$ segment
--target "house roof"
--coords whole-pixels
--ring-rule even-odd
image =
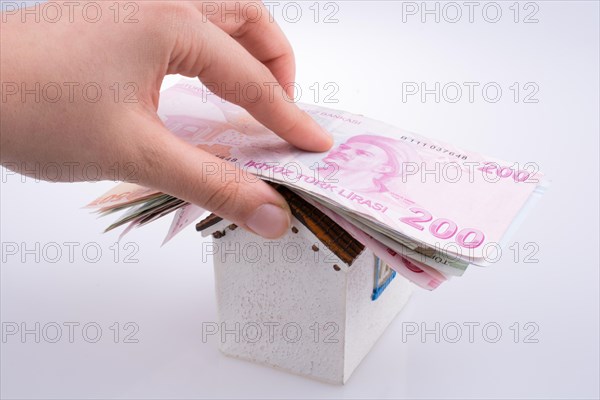
[[[350,266],[364,250],[365,246],[352,237],[350,234],[330,218],[289,189],[281,185],[273,184],[271,185],[285,198],[289,205],[293,216],[299,221],[342,261]],[[219,223],[222,219],[213,213],[196,225],[196,231],[203,231]],[[212,234],[217,239],[223,236],[224,231],[216,231]],[[235,229],[236,225],[230,225],[229,229]],[[295,233],[298,229],[292,228]]]

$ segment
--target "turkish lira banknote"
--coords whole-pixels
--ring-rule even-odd
[[[363,116],[313,105],[298,104],[333,136],[335,144],[327,153],[304,152],[292,146],[256,121],[243,109],[221,99],[204,88],[199,82],[185,80],[162,92],[158,113],[167,128],[175,135],[189,143],[239,167],[241,179],[257,177],[286,186],[329,213],[332,218],[370,248],[381,246],[394,254],[411,263],[411,267],[431,270],[435,275],[432,285],[419,284],[432,290],[448,277],[462,275],[469,264],[486,265],[486,252],[491,248],[502,247],[527,211],[545,190],[547,183],[535,163],[516,164],[462,149],[449,144],[427,138]],[[107,229],[130,223],[130,228],[148,223],[173,211],[178,210],[166,240],[170,239],[184,227],[202,215],[203,210],[173,197],[129,183],[123,183],[88,205],[105,214],[126,209],[126,213]],[[206,174],[219,174],[219,169],[207,167]]]

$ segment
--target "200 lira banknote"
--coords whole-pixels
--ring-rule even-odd
[[[527,210],[543,192],[546,185],[542,174],[532,162],[522,166],[458,148],[449,144],[427,138],[366,117],[313,105],[298,104],[334,137],[335,145],[329,152],[319,154],[298,150],[253,119],[245,110],[221,99],[208,91],[199,83],[186,80],[162,92],[158,113],[168,129],[183,140],[237,166],[249,175],[282,184],[329,209],[377,242],[395,251],[412,251],[411,257],[447,275],[460,275],[469,264],[485,265],[486,249],[492,246],[502,246]],[[125,222],[146,223],[186,204],[151,190],[123,184],[90,204],[104,212],[123,209],[132,204],[138,205],[113,225],[117,226]],[[205,174],[220,173],[216,167],[206,166]]]

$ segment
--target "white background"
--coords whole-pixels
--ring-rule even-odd
[[[322,91],[318,103],[359,113],[475,151],[518,162],[536,162],[553,184],[510,243],[521,249],[515,263],[514,252],[506,248],[502,260],[488,268],[472,267],[463,278],[452,280],[434,292],[418,291],[344,387],[327,385],[220,355],[214,336],[202,343],[202,323],[216,320],[211,260],[202,261],[202,238],[191,226],[167,246],[159,247],[171,220],[157,222],[126,236],[115,264],[111,248],[119,234],[100,234],[111,219],[98,219],[80,207],[111,187],[113,183],[56,184],[26,180],[2,170],[1,201],[1,244],[15,243],[32,248],[57,242],[65,252],[57,263],[5,254],[1,269],[1,319],[3,323],[81,323],[71,344],[65,334],[59,343],[35,342],[33,336],[10,336],[1,345],[1,395],[7,398],[199,398],[208,397],[231,398],[599,398],[599,261],[598,254],[599,10],[597,2],[538,2],[537,23],[513,22],[512,2],[501,2],[502,16],[498,23],[487,23],[482,15],[483,2],[475,9],[474,22],[469,24],[466,6],[459,23],[435,22],[431,14],[423,24],[419,14],[402,21],[402,2],[337,2],[336,23],[323,23],[322,19],[334,9],[321,3],[318,23],[308,1],[303,3],[300,22],[285,21],[281,5],[274,13],[295,49],[303,102],[313,102],[310,85],[334,82],[339,88],[336,104],[325,104]],[[457,103],[414,96],[402,101],[403,82],[426,82],[431,89],[435,82],[497,82],[504,91],[496,104],[486,101],[478,89],[471,104],[465,91]],[[433,329],[436,323],[463,325],[463,337],[456,343],[431,335],[402,338],[403,330],[414,323]],[[113,323],[137,323],[139,344],[113,343]],[[536,103],[514,102],[511,84],[537,84]],[[104,334],[98,343],[86,343],[80,328],[89,321],[101,325]],[[96,242],[103,252],[99,263],[86,262],[81,252],[82,245]],[[480,327],[490,322],[503,328],[498,343],[488,343]],[[524,263],[525,243],[538,245],[537,263]],[[538,327],[534,343],[525,343],[527,321]],[[127,241],[138,247],[132,263],[124,263]],[[470,344],[464,323],[480,323]],[[80,243],[71,263],[64,242]],[[519,343],[514,343],[514,322],[520,323]],[[520,20],[533,9],[520,4]],[[295,16],[289,8],[288,21]]]

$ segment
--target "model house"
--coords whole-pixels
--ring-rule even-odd
[[[294,217],[290,232],[280,240],[265,240],[213,215],[198,223],[197,229],[205,235],[212,235],[219,325],[219,348],[225,354],[335,384],[344,384],[407,301],[410,294],[410,283],[394,271],[328,217],[288,189],[280,186],[278,189],[289,203]]]

